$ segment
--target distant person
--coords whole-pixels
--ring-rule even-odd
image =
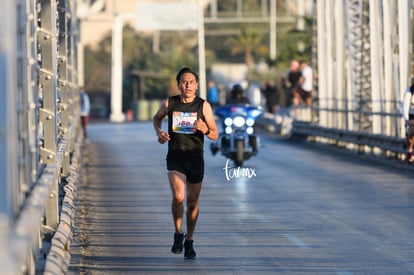
[[[226,104],[230,105],[245,104],[250,104],[250,100],[244,96],[244,91],[241,85],[240,84],[236,84],[234,85],[233,85],[232,89],[230,92],[230,98],[227,102]]]
[[[313,78],[313,74],[312,69],[308,64],[306,61],[301,61],[300,64],[301,77],[300,78],[297,87],[292,90],[295,102],[293,103],[299,104],[303,103],[307,106],[311,106],[312,104],[312,96]]]
[[[80,87],[80,95],[79,93],[80,99],[80,114],[81,124],[83,132],[84,137],[86,140],[88,136],[87,133],[87,129],[90,111],[90,103],[89,96],[85,92],[83,87]]]
[[[290,85],[288,86],[293,87],[297,86],[302,75],[302,73],[300,69],[300,65],[298,61],[296,60],[292,60],[290,66],[290,70],[288,74],[288,80]]]
[[[260,106],[262,102],[262,92],[260,86],[255,84],[251,84],[247,90],[247,97],[249,100],[251,105],[256,106]]]
[[[279,102],[280,97],[279,92],[273,81],[270,80],[265,83],[264,96],[265,94],[266,104],[266,111],[273,114],[276,113]]]
[[[217,88],[219,95],[219,106],[225,105],[227,98],[227,94],[225,89],[223,85],[223,84],[218,83],[220,84],[215,85],[217,86]]]
[[[219,104],[220,106],[225,105],[227,97],[226,91],[223,86],[222,84],[217,84],[217,88],[219,95]]]
[[[208,83],[208,87],[207,100],[213,107],[215,107],[219,105],[219,91],[215,84],[216,83],[212,80],[211,79]]]
[[[293,100],[294,96],[293,95],[293,91],[297,86],[302,75],[302,73],[300,70],[299,62],[296,60],[292,60],[290,64],[290,69],[288,73],[286,78],[282,78],[282,86],[285,92],[285,105],[288,106],[292,105],[294,103]],[[296,105],[300,104],[298,102],[296,103],[295,101],[295,105]]]
[[[414,135],[414,84],[410,86],[412,87],[407,88],[403,96],[402,103],[402,113],[406,128],[407,144],[407,149],[405,161],[406,162],[410,164],[413,163],[413,159]]]

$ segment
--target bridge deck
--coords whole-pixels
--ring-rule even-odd
[[[173,234],[173,228],[170,210],[170,192],[167,180],[164,159],[166,147],[157,143],[150,123],[128,124],[95,124],[90,127],[90,143],[85,146],[85,161],[78,193],[75,236],[71,249],[70,274],[272,274],[408,274],[414,270],[414,262],[410,256],[414,247],[412,234],[413,222],[409,218],[413,205],[411,180],[397,171],[382,171],[383,167],[366,167],[363,163],[344,160],[335,163],[335,156],[325,155],[290,146],[268,143],[255,161],[247,162],[256,172],[255,178],[242,178],[227,181],[223,169],[226,159],[206,153],[206,176],[200,200],[201,207],[200,216],[195,235],[195,246],[198,256],[196,260],[185,260],[182,255],[175,255],[170,252]],[[381,180],[376,176],[381,170]],[[311,158],[319,158],[318,164]],[[356,173],[348,173],[353,168]]]

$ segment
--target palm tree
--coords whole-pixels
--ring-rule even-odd
[[[236,36],[232,36],[227,39],[227,43],[229,44],[231,54],[234,55],[241,53],[244,53],[244,59],[249,71],[251,71],[253,67],[254,63],[254,56],[257,55],[266,54],[268,51],[268,47],[262,44],[263,37],[264,37],[262,33],[257,32],[257,29],[249,28],[240,28],[240,34]]]

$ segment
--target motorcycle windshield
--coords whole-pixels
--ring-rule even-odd
[[[230,117],[236,115],[240,115],[251,118],[256,119],[262,115],[264,113],[262,108],[261,107],[246,105],[224,105],[226,106],[218,107],[216,108],[214,114],[221,118],[223,118]]]

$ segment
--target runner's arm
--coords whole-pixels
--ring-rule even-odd
[[[215,119],[210,103],[209,103],[206,101],[205,100],[203,107],[203,113],[205,121],[206,126],[207,128],[205,132],[202,132],[205,133],[209,130],[209,134],[206,136],[211,140],[217,140],[219,136],[217,128]]]
[[[168,109],[168,99],[162,102],[159,109],[153,117],[153,124],[156,134],[158,138],[158,142],[162,144],[169,140],[170,140],[168,133],[162,130],[162,121],[165,117],[167,115]]]

